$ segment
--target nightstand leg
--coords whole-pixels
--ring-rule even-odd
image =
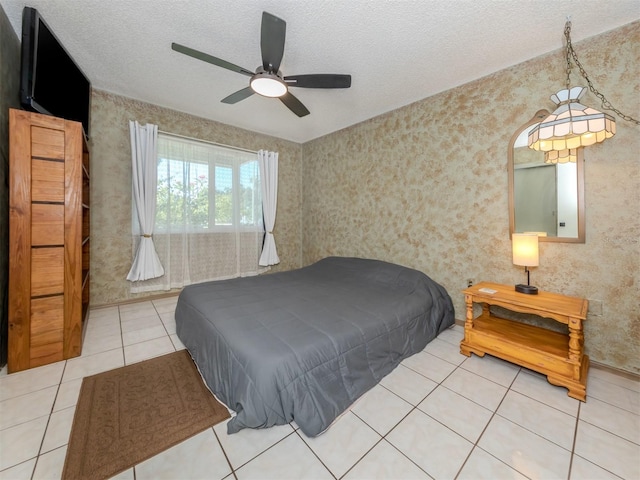
[[[471,331],[473,328],[473,300],[471,295],[465,295],[466,309],[466,316],[464,330],[464,339],[460,345],[460,352],[467,356],[471,356],[471,351],[467,346],[470,340],[471,335]]]
[[[584,338],[581,319],[570,318],[568,323],[569,335],[569,362],[574,365],[573,379],[579,381],[581,378],[581,366],[583,358],[583,352]]]

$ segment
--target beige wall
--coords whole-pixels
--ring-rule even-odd
[[[132,299],[126,277],[130,264],[131,173],[128,120],[157,123],[162,130],[255,150],[263,148],[280,152],[278,215],[275,231],[282,263],[274,270],[290,270],[331,254],[384,259],[422,270],[446,287],[452,295],[459,320],[464,318],[462,290],[468,278],[513,284],[524,281],[523,269],[512,264],[508,230],[506,148],[513,131],[541,108],[554,109],[548,97],[564,86],[563,53],[557,52],[505,70],[308,143],[300,145],[99,91],[92,98],[92,306]],[[532,271],[532,282],[541,288],[602,301],[602,315],[589,315],[585,328],[586,348],[593,361],[640,374],[640,223],[640,128],[618,119],[618,133],[613,139],[585,151],[585,172],[587,240],[585,245],[541,243],[540,266]],[[640,21],[575,45],[595,85],[620,109],[638,118],[640,93]],[[598,103],[590,93],[583,103],[597,107]],[[573,84],[581,83],[577,73],[573,73]]]
[[[126,276],[131,265],[132,256],[131,241],[131,165],[128,120],[157,124],[160,130],[253,150],[265,149],[279,152],[279,170],[278,211],[274,231],[281,263],[273,271],[294,269],[301,265],[301,157],[302,147],[298,144],[248,131],[104,92],[95,91],[92,98],[91,145],[91,306],[108,304],[145,296],[141,294],[131,294]]]
[[[563,53],[559,51],[496,73],[303,145],[303,264],[308,264],[327,255],[359,256],[387,260],[420,269],[445,286],[453,298],[458,320],[464,318],[462,291],[468,278],[512,284],[525,281],[523,269],[512,264],[509,237],[506,149],[512,133],[540,108],[555,109],[548,96],[565,86]],[[602,316],[589,315],[585,327],[585,347],[592,360],[639,374],[640,368],[640,127],[618,119],[616,137],[585,150],[586,244],[541,243],[540,266],[532,270],[532,282],[540,288],[602,301]],[[640,21],[575,45],[578,55],[596,87],[618,108],[640,119]],[[583,103],[598,108],[599,102],[589,93]],[[577,71],[572,76],[573,85],[583,84]]]

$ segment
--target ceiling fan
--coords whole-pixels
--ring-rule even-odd
[[[309,111],[294,95],[289,92],[289,87],[314,88],[330,89],[335,88],[349,88],[351,84],[351,76],[340,74],[314,74],[287,76],[283,76],[279,69],[284,52],[284,47],[286,31],[286,22],[275,16],[263,11],[261,29],[261,44],[262,64],[254,72],[213,56],[173,42],[171,48],[178,52],[238,73],[251,77],[249,86],[234,93],[221,100],[223,103],[234,104],[249,97],[255,93],[268,97],[277,97],[293,112],[300,117],[308,115]]]

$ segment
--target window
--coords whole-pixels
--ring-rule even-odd
[[[260,182],[258,162],[255,154],[160,134],[158,138],[158,170],[156,232],[170,231],[185,224],[191,231],[223,231],[230,228],[262,229],[262,211]]]
[[[264,238],[264,234],[259,167],[257,154],[160,133],[158,137],[157,164],[156,216],[153,237],[156,250],[165,271],[164,276],[131,284],[132,293],[174,289],[200,282],[258,274],[268,269],[258,266]],[[140,239],[135,209],[133,215],[133,243],[134,251]]]

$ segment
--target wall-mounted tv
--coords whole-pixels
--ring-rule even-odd
[[[91,90],[90,82],[36,10],[26,6],[23,11],[22,32],[20,101],[24,108],[41,113],[81,122],[86,136],[89,137],[89,129]]]

